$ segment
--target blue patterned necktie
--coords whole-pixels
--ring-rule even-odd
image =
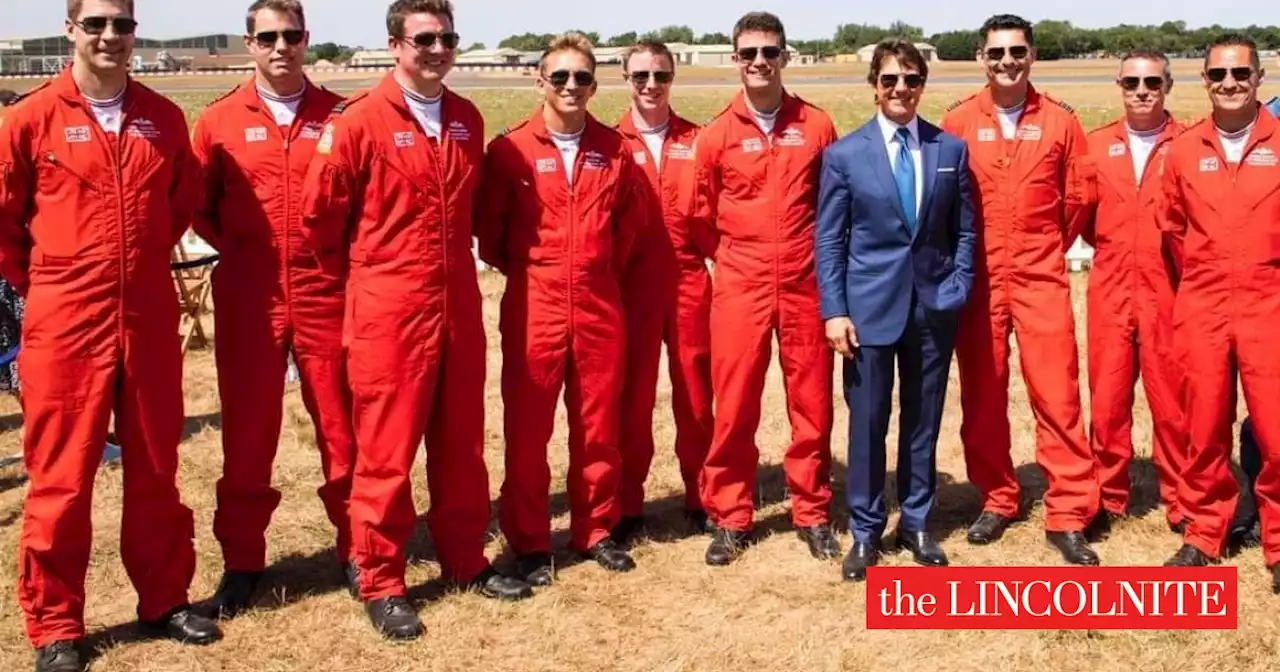
[[[898,154],[894,171],[894,176],[900,201],[907,219],[908,229],[914,236],[917,220],[915,187],[916,189],[915,168],[909,148],[909,131],[903,126],[897,130],[896,137],[899,147]]]

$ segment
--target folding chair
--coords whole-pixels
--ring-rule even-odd
[[[203,328],[202,319],[208,309],[208,303],[211,292],[211,269],[218,259],[216,252],[193,258],[189,253],[184,242],[180,240],[174,249],[171,267],[180,303],[181,317],[179,332],[182,339],[182,352],[184,356],[194,338],[200,346],[207,345],[208,339]]]

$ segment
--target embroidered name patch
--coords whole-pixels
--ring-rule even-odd
[[[245,128],[245,140],[247,143],[258,142],[262,142],[267,140],[267,130],[263,127]]]
[[[90,142],[91,138],[90,130],[88,126],[78,126],[74,127],[67,127],[65,130],[65,138],[68,143],[85,143]]]

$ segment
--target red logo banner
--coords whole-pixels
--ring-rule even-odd
[[[873,566],[866,571],[867,629],[1003,629],[1007,630],[1072,629],[1105,630],[1233,630],[1237,628],[1237,568],[1233,566],[1187,567],[889,567]]]

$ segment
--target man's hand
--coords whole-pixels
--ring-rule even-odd
[[[852,359],[855,351],[859,346],[855,328],[849,317],[835,317],[826,321],[825,328],[827,341],[831,347],[847,359]]]

